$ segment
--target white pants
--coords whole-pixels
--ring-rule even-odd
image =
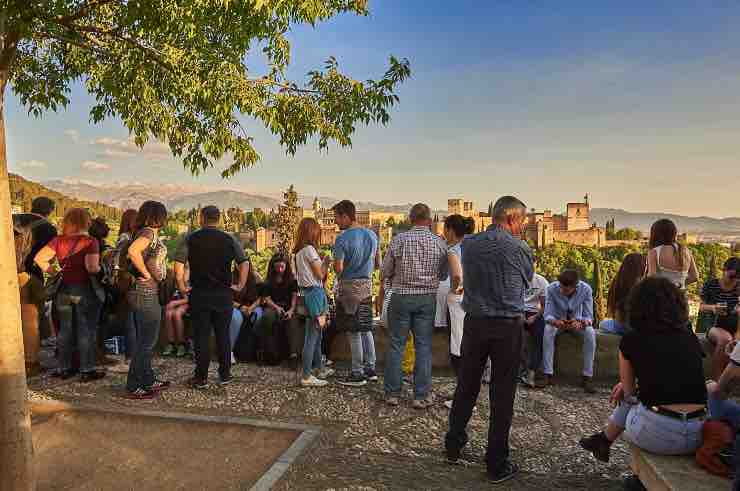
[[[450,290],[450,282],[449,278],[443,281],[440,281],[436,298],[436,306],[434,327],[447,327],[447,297]]]
[[[463,335],[463,329],[465,316],[465,312],[462,308],[461,304],[463,296],[450,292],[447,297],[447,304],[450,314],[450,328],[451,332],[450,341],[450,354],[454,356],[461,356],[461,343]]]

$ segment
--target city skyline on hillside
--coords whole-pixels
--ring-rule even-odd
[[[136,183],[216,191],[225,189],[278,198],[286,183],[293,182],[303,194],[314,196],[349,196],[358,201],[393,204],[421,201],[443,210],[449,197],[466,197],[482,207],[503,194],[516,194],[532,208],[545,209],[592,194],[594,206],[642,212],[663,212],[689,216],[730,217],[740,215],[735,197],[740,186],[740,119],[740,33],[735,27],[740,21],[740,4],[727,2],[701,3],[679,0],[668,7],[631,1],[610,4],[576,1],[563,5],[533,2],[485,2],[431,3],[412,0],[403,3],[371,2],[369,17],[343,15],[321,26],[321,34],[303,26],[289,33],[293,46],[291,76],[303,81],[304,74],[334,54],[346,72],[359,79],[381,76],[389,54],[409,58],[414,76],[399,90],[400,104],[392,110],[389,126],[359,127],[351,149],[330,148],[326,153],[309,146],[288,158],[268,130],[244,120],[263,161],[229,181],[221,181],[217,168],[197,178],[188,175],[163,142],[152,142],[138,150],[118,120],[90,125],[88,111],[93,101],[80,85],[73,87],[69,109],[37,119],[29,115],[10,91],[6,105],[9,169],[39,182],[66,179],[104,183]]]

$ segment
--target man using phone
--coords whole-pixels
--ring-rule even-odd
[[[593,328],[593,296],[591,287],[585,282],[580,280],[578,272],[574,270],[566,269],[559,275],[558,280],[549,286],[546,291],[545,309],[544,316],[546,324],[543,341],[543,361],[546,384],[552,384],[555,343],[555,338],[562,332],[569,331],[583,337],[583,359],[582,386],[587,393],[595,393],[592,382],[596,342],[595,332]]]

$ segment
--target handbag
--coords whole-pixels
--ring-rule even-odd
[[[73,247],[64,259],[58,260],[61,269],[48,280],[45,286],[45,293],[47,300],[54,300],[62,285],[63,275],[63,271],[67,266],[70,258],[79,251],[75,252],[81,239],[79,236]]]

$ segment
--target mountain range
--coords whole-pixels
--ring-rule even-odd
[[[200,205],[213,204],[223,209],[238,207],[244,210],[251,210],[255,208],[270,209],[276,208],[282,201],[281,193],[270,193],[258,194],[226,189],[214,189],[200,186],[129,184],[105,184],[67,180],[53,180],[42,183],[48,188],[75,199],[104,203],[110,206],[123,209],[136,208],[145,200],[156,200],[164,202],[168,209],[175,210],[191,209]],[[711,234],[727,236],[740,235],[740,218],[727,218],[695,217],[655,212],[631,212],[619,209],[605,208],[591,208],[591,222],[604,226],[608,220],[614,219],[616,228],[632,228],[647,233],[652,223],[661,218],[668,218],[674,221],[680,231],[701,234]],[[382,212],[407,213],[412,204],[386,205],[369,202],[355,202],[358,210],[368,210]],[[339,199],[330,197],[318,197],[322,207],[329,207],[335,204]],[[310,208],[315,197],[303,195],[298,198],[302,207]]]

